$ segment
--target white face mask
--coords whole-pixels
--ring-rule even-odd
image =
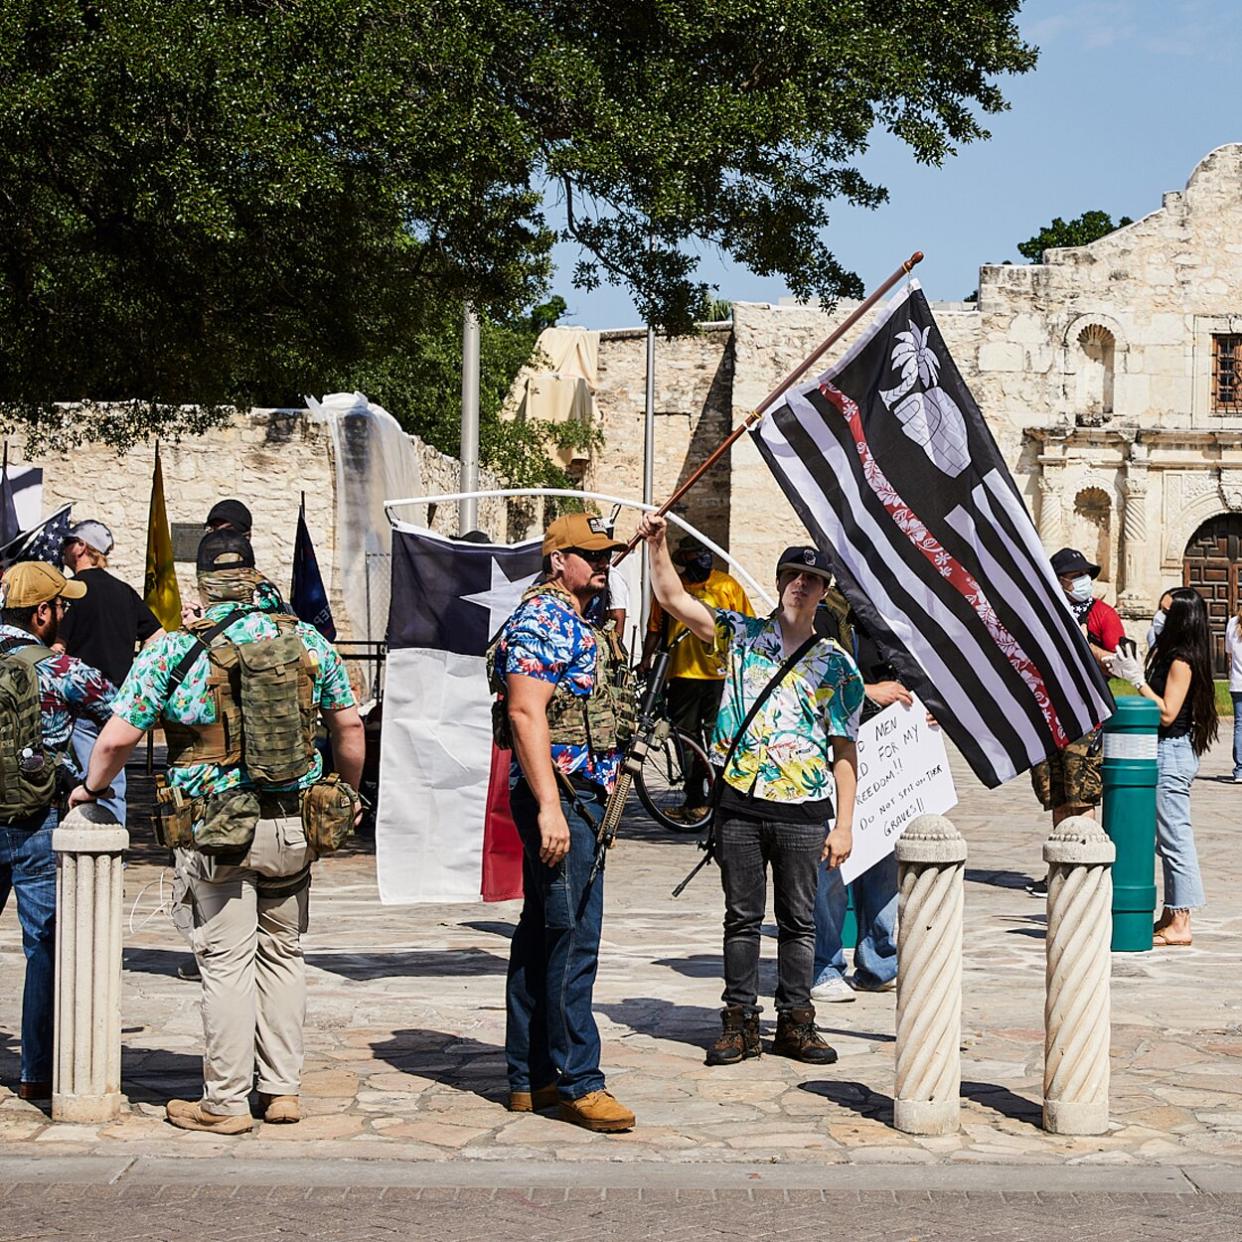
[[[1081,575],[1072,580],[1068,593],[1069,597],[1076,602],[1085,602],[1091,599],[1092,593],[1092,579],[1087,575]]]
[[[1156,612],[1153,618],[1152,624],[1152,628],[1155,634],[1159,635],[1162,631],[1166,618],[1166,612],[1162,609]]]

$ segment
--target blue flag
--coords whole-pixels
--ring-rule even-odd
[[[290,601],[294,612],[300,619],[312,625],[329,641],[336,640],[336,630],[313,546],[305,520],[305,512],[302,506],[299,514],[293,561]]]

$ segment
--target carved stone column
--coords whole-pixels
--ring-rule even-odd
[[[1102,1134],[1108,1129],[1109,1091],[1112,866],[1117,849],[1096,820],[1076,815],[1061,822],[1046,841],[1042,854],[1049,867],[1047,906],[1044,1107],[1044,1128],[1053,1134]]]
[[[1146,587],[1143,565],[1148,536],[1146,505],[1148,490],[1147,468],[1131,464],[1122,482],[1124,501],[1122,520],[1122,588],[1118,597],[1119,608],[1128,615],[1148,616],[1153,605]]]
[[[896,845],[899,868],[899,927],[896,1032],[896,1080],[894,1096],[894,1124],[897,1129],[911,1134],[940,1135],[956,1133],[959,1128],[961,1066],[960,1059],[962,960],[963,887],[966,844],[950,820],[938,815],[923,815],[914,820]]]
[[[57,894],[55,1028],[52,1115],[55,1121],[90,1123],[111,1120],[120,1110],[121,1019],[120,1014],[123,886],[122,859],[129,840],[127,831],[93,803],[71,811],[53,832],[53,848],[57,856]]]
[[[1041,472],[1038,483],[1039,497],[1038,532],[1041,543],[1050,554],[1062,545],[1062,521],[1063,499],[1061,470],[1050,471],[1046,465]]]

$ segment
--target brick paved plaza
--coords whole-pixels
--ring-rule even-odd
[[[1210,904],[1195,920],[1195,947],[1113,958],[1112,1132],[1096,1139],[1053,1138],[1038,1128],[1042,1064],[1043,904],[1023,892],[1047,828],[1024,777],[997,791],[984,791],[955,759],[961,802],[951,815],[968,841],[961,1135],[916,1139],[891,1129],[894,995],[859,995],[855,1003],[820,1007],[819,1022],[841,1057],[827,1072],[768,1055],[737,1067],[706,1069],[701,1049],[718,1027],[721,901],[716,871],[708,871],[676,902],[668,894],[697,855],[690,840],[661,832],[635,810],[609,863],[605,936],[597,998],[610,1085],[639,1115],[630,1135],[595,1136],[541,1115],[512,1116],[503,1108],[503,977],[516,905],[391,908],[377,904],[372,857],[361,851],[319,866],[307,947],[311,983],[304,1121],[234,1140],[175,1130],[162,1120],[162,1101],[198,1091],[200,1045],[197,986],[175,977],[185,952],[159,904],[160,857],[138,831],[128,874],[124,993],[124,1116],[106,1127],[59,1126],[5,1090],[0,1098],[0,1180],[11,1202],[0,1237],[36,1236],[64,1211],[97,1213],[96,1237],[175,1236],[175,1217],[155,1210],[168,1182],[226,1185],[236,1220],[290,1220],[284,1196],[295,1195],[297,1219],[349,1222],[356,1195],[360,1236],[386,1236],[417,1192],[419,1235],[479,1236],[513,1236],[544,1223],[562,1236],[654,1236],[678,1229],[728,1233],[750,1219],[768,1232],[821,1232],[852,1204],[877,1237],[1030,1237],[1065,1214],[1056,1192],[1092,1196],[1092,1236],[1144,1237],[1143,1231],[1108,1232],[1123,1219],[1150,1223],[1153,1236],[1238,1236],[1236,1193],[1242,1188],[1242,1012],[1237,935],[1242,871],[1234,848],[1239,790],[1225,780],[1227,748],[1216,747],[1194,788],[1194,813]],[[5,998],[0,1075],[13,1083],[21,953],[13,912],[0,921],[0,992]],[[784,1219],[785,1194],[811,1198],[797,1221]],[[591,1201],[590,1211],[560,1203],[568,1190]],[[113,1208],[126,1218],[156,1232],[123,1229]],[[225,1211],[219,1196],[208,1196],[207,1215]],[[270,1180],[238,1186],[262,1167]]]

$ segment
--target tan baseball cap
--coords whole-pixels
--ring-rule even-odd
[[[50,563],[39,561],[18,562],[3,573],[3,606],[7,608],[32,607],[40,603],[49,602],[59,596],[69,599],[79,599],[87,593],[86,584],[76,580],[69,580]]]
[[[545,557],[552,552],[578,548],[589,551],[607,550],[614,551],[622,550],[626,545],[609,534],[603,519],[581,513],[572,513],[557,518],[546,528],[542,545],[542,553]]]

